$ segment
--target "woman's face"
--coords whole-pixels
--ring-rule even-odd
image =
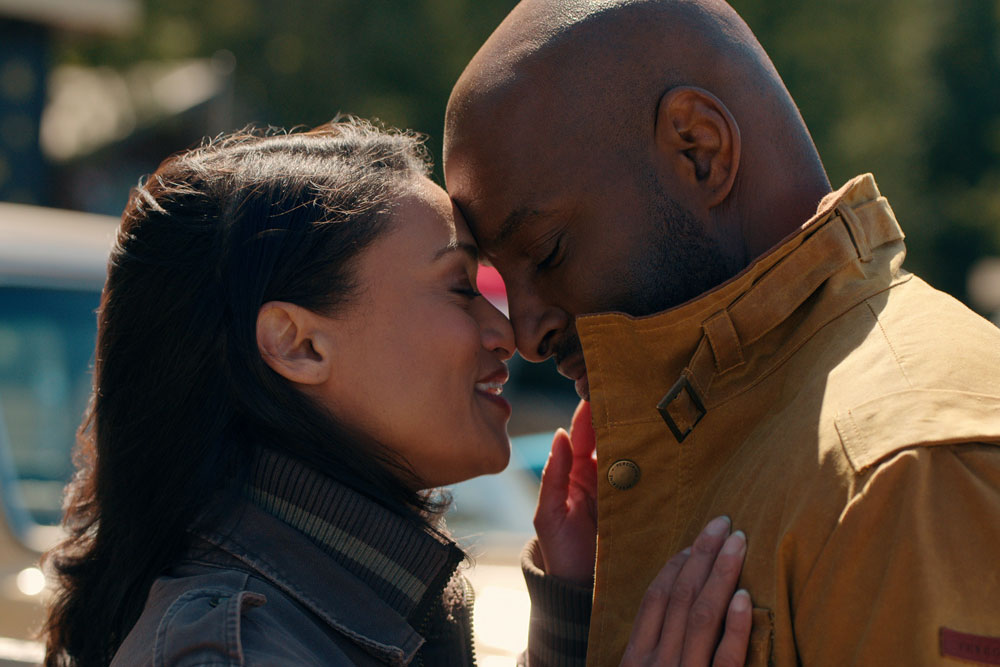
[[[332,377],[323,385],[313,389],[338,420],[362,429],[409,463],[423,489],[439,486],[502,470],[509,462],[510,446],[506,430],[511,408],[499,394],[508,376],[505,361],[514,353],[513,331],[506,317],[475,291],[477,263],[474,240],[446,193],[426,178],[397,201],[388,230],[358,257],[358,294],[353,303],[332,317],[321,320],[333,344]]]

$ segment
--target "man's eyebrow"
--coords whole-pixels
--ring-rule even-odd
[[[538,218],[547,217],[549,213],[530,207],[521,207],[509,214],[502,223],[497,233],[490,244],[490,247],[498,248],[504,245],[528,223]]]
[[[435,261],[453,252],[461,252],[466,254],[474,261],[478,262],[479,258],[479,254],[478,247],[473,244],[455,240],[435,252],[434,257]]]

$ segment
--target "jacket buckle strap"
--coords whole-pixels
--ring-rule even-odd
[[[835,211],[843,221],[854,245],[857,251],[859,260],[864,263],[870,262],[873,259],[872,248],[867,232],[858,215],[848,206],[842,203],[836,207]]]
[[[744,360],[742,345],[728,311],[724,309],[709,317],[703,324],[703,330],[709,342],[715,359],[717,372],[723,374],[743,364]]]
[[[688,376],[687,371],[685,371],[658,404],[657,409],[679,444],[690,434],[706,413],[703,401],[694,388]]]

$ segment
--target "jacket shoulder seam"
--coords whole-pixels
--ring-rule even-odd
[[[899,371],[905,382],[908,387],[913,388],[913,384],[907,374],[901,358],[896,348],[886,330],[881,319],[871,303],[870,298],[865,300],[864,304],[870,312],[885,342],[889,349]]]

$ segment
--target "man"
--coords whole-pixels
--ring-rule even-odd
[[[448,188],[482,248],[505,280],[518,350],[532,362],[552,358],[591,406],[598,456],[598,548],[588,664],[616,665],[628,639],[633,610],[666,556],[689,542],[709,518],[726,513],[750,538],[741,584],[753,594],[755,627],[749,664],[955,664],[958,659],[1000,663],[1000,330],[903,269],[903,233],[871,175],[858,177],[834,193],[800,114],[769,59],[744,22],[721,0],[523,0],[486,42],[454,87],[445,127],[445,171]]]

